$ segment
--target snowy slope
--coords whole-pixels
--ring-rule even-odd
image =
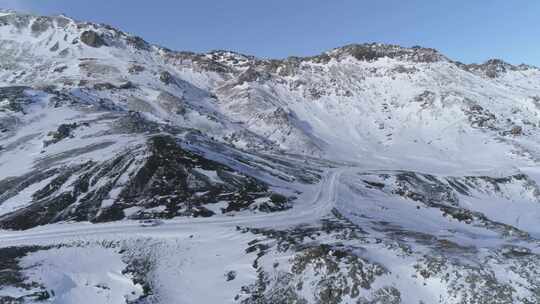
[[[540,157],[540,69],[526,65],[514,66],[497,59],[469,66],[452,60],[432,49],[378,44],[347,45],[312,57],[269,60],[227,51],[215,51],[204,54],[172,51],[106,25],[77,21],[65,16],[44,17],[0,11],[0,229],[0,303],[502,303],[540,303],[539,259],[540,175],[537,168]]]

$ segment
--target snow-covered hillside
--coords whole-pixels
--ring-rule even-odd
[[[204,54],[168,50],[106,25],[79,22],[64,16],[46,17],[0,11],[0,270],[0,303],[393,303],[540,303],[540,228],[540,116],[540,69],[526,65],[514,66],[496,59],[472,66],[456,62],[432,49],[378,44],[347,45],[309,58],[261,59],[228,51],[215,51]]]

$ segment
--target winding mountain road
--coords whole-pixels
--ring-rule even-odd
[[[346,169],[341,168],[328,170],[317,185],[312,186],[316,192],[313,198],[300,201],[292,208],[283,212],[249,215],[226,216],[210,218],[180,218],[164,221],[161,225],[153,227],[142,227],[138,221],[127,221],[95,224],[85,223],[76,223],[58,224],[39,227],[25,231],[0,231],[0,247],[18,246],[32,244],[43,244],[63,242],[67,242],[75,240],[96,238],[101,239],[123,239],[137,237],[172,237],[185,234],[192,234],[202,229],[206,230],[213,229],[234,229],[238,226],[260,227],[289,227],[304,223],[310,223],[318,220],[329,214],[335,206],[338,197],[337,190],[341,176]]]

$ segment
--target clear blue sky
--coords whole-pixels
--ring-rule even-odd
[[[378,42],[398,44],[406,46],[419,45],[436,48],[451,58],[465,62],[480,62],[490,58],[500,58],[513,63],[527,63],[540,66],[540,0],[333,0],[269,0],[265,1],[249,0],[70,0],[0,0],[0,7],[24,10],[42,14],[54,14],[63,13],[77,19],[107,23],[144,38],[149,41],[177,50],[206,51],[214,49],[228,49],[259,56],[277,58],[292,55],[312,55],[347,43]]]

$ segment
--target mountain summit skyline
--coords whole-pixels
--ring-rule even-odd
[[[337,5],[330,3],[289,2],[282,0],[265,3],[255,3],[243,0],[230,4],[222,3],[211,0],[172,2],[164,0],[126,5],[120,2],[97,0],[90,2],[77,2],[66,0],[46,1],[24,0],[0,0],[0,7],[11,8],[41,15],[57,15],[62,13],[80,20],[91,20],[99,23],[110,24],[142,37],[153,43],[164,45],[174,49],[191,50],[204,53],[214,49],[228,49],[265,58],[281,58],[289,56],[311,56],[337,46],[360,42],[381,42],[405,46],[426,45],[440,50],[448,56],[465,63],[484,62],[490,57],[501,58],[515,65],[525,63],[540,65],[538,45],[533,39],[539,35],[536,19],[540,6],[536,1],[524,1],[518,5],[500,0],[491,1],[487,4],[460,0],[447,3],[433,3],[420,0],[406,2],[391,0],[373,2],[346,0]]]
[[[364,46],[373,47],[378,46],[382,48],[420,49],[430,49],[440,54],[449,60],[465,66],[472,66],[487,65],[495,63],[516,67],[521,66],[527,66],[534,67],[536,66],[527,62],[522,62],[518,64],[512,64],[500,58],[487,56],[488,58],[479,62],[471,62],[467,64],[461,62],[455,58],[451,58],[442,53],[438,50],[429,46],[414,45],[406,46],[389,43],[377,42],[378,41],[368,42],[359,42],[361,41],[336,46],[323,50],[319,54],[300,56],[293,54],[289,54],[282,57],[258,57],[256,54],[244,53],[230,49],[217,48],[208,50],[204,52],[199,52],[189,49],[175,49],[166,44],[153,44],[138,36],[128,32],[122,31],[121,29],[115,28],[117,31],[133,37],[137,39],[141,39],[144,44],[152,44],[156,47],[178,52],[188,52],[201,54],[206,53],[210,54],[215,53],[226,52],[237,55],[254,59],[263,60],[284,60],[290,58],[303,58],[316,57],[319,55],[323,55],[334,50],[345,49],[349,49],[358,46]],[[32,13],[25,13],[11,9],[0,8],[0,13],[5,14],[17,14],[33,16],[39,16],[38,14]],[[56,14],[49,17],[62,17],[76,22],[80,22],[68,15],[62,14]]]

